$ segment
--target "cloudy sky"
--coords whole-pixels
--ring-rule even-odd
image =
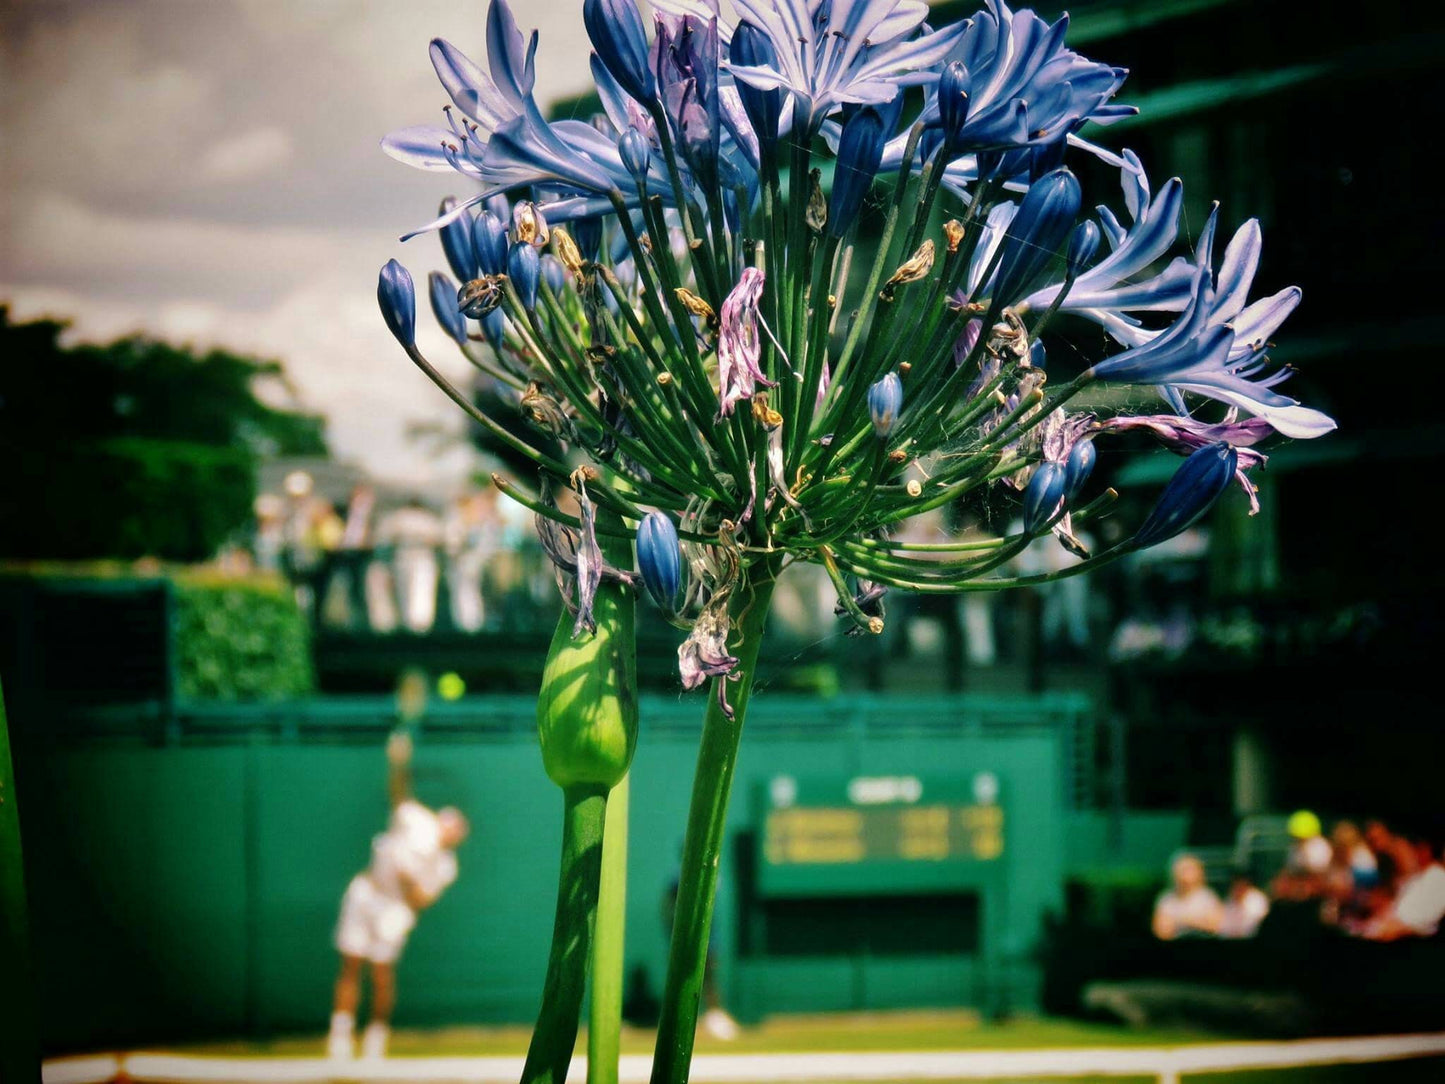
[[[380,153],[377,140],[392,128],[439,121],[445,99],[426,58],[429,38],[440,35],[482,59],[483,0],[9,0],[0,9],[0,291],[20,319],[46,314],[69,317],[77,338],[102,340],[136,330],[200,346],[216,344],[284,360],[308,405],[329,415],[333,449],[383,477],[433,483],[464,472],[466,452],[435,460],[405,436],[408,422],[439,421],[456,428],[459,416],[408,362],[385,330],[374,305],[377,269],[392,255],[404,259],[418,281],[445,263],[431,237],[399,245],[397,235],[432,218],[438,199],[462,186],[397,164]],[[538,97],[544,100],[584,90],[588,49],[577,0],[530,0],[514,5],[523,28],[539,26]],[[421,343],[438,360],[452,360],[423,303]]]

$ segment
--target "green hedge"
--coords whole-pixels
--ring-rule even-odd
[[[182,697],[227,700],[289,697],[311,693],[316,688],[309,628],[288,585],[272,578],[237,579],[191,573],[176,577],[175,636],[177,694]]]

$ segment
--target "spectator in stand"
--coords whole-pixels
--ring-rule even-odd
[[[467,632],[480,631],[486,618],[482,587],[483,569],[495,546],[495,533],[488,521],[491,509],[479,493],[468,493],[457,497],[450,509],[446,525],[447,545],[449,554],[448,581],[450,588],[452,619],[458,629]]]
[[[1224,903],[1218,933],[1221,938],[1246,939],[1255,936],[1270,907],[1269,899],[1263,891],[1253,883],[1245,871],[1237,870],[1232,877],[1229,893]]]
[[[1445,918],[1445,867],[1440,864],[1440,852],[1437,843],[1421,839],[1412,841],[1417,863],[1401,881],[1392,903],[1362,927],[1362,935],[1373,940],[1390,941],[1413,937],[1432,937],[1438,932],[1441,921]]]
[[[437,550],[443,540],[443,526],[440,518],[419,499],[413,499],[404,506],[386,517],[378,527],[378,541],[395,545],[395,576],[402,622],[411,632],[424,633],[430,630],[435,619],[439,573]]]
[[[1157,939],[1168,940],[1192,936],[1213,936],[1219,933],[1224,916],[1224,908],[1217,894],[1206,885],[1203,864],[1196,855],[1183,853],[1175,857],[1171,866],[1172,887],[1158,897],[1153,913],[1152,930]]]
[[[1322,825],[1317,815],[1308,810],[1298,810],[1290,816],[1287,823],[1287,830],[1292,839],[1284,868],[1276,877],[1271,886],[1271,895],[1276,899],[1302,901],[1319,898],[1325,893],[1326,875],[1334,856],[1334,850],[1322,833]]]

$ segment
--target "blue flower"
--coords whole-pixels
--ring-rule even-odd
[[[1065,474],[1065,483],[1064,490],[1066,499],[1071,501],[1077,496],[1093,471],[1097,458],[1097,451],[1091,439],[1085,438],[1076,441],[1070,451],[1064,466]]]
[[[681,585],[681,555],[679,539],[673,522],[665,513],[654,511],[644,517],[637,530],[636,543],[639,570],[645,587],[658,607],[670,615],[676,612],[678,595]]]
[[[448,223],[440,232],[440,240],[448,263],[456,277],[463,282],[476,278],[478,273],[477,259],[472,238],[472,221],[464,214]],[[456,198],[448,197],[441,202],[439,214],[445,217],[458,206]]]
[[[1138,547],[1152,546],[1177,535],[1204,516],[1228,487],[1237,470],[1238,458],[1236,450],[1227,443],[1221,442],[1197,450],[1191,454],[1173,475],[1147,519],[1133,537],[1133,544]]]
[[[656,97],[656,85],[649,59],[649,52],[645,26],[633,0],[584,0],[583,17],[587,32],[600,61],[626,92],[639,102],[647,103]]]
[[[932,81],[926,70],[941,60],[961,37],[966,24],[958,24],[931,33],[924,23],[928,7],[916,0],[833,0],[832,4],[811,0],[735,0],[741,16],[767,40],[773,51],[773,59],[752,64],[731,63],[730,69],[735,79],[763,91],[778,90],[792,93],[802,130],[798,137],[809,139],[816,134],[824,119],[846,103],[883,104],[893,100],[902,86]]]
[[[568,276],[565,268],[557,257],[549,253],[541,255],[540,264],[541,277],[554,296],[560,297],[566,287]]]
[[[1065,141],[1089,120],[1100,124],[1136,112],[1132,107],[1109,104],[1128,72],[1086,59],[1063,45],[1069,19],[1066,15],[1050,26],[1031,10],[1013,12],[1003,0],[989,0],[987,8],[962,24],[962,33],[947,59],[960,62],[972,78],[968,118],[957,139],[961,149],[974,150],[1046,145]],[[936,101],[925,115],[925,121],[939,116]]]
[[[1030,479],[1024,494],[1023,522],[1025,533],[1035,535],[1044,531],[1064,500],[1066,485],[1066,471],[1059,464],[1045,461],[1038,466]]]
[[[837,152],[838,156],[829,203],[827,229],[832,236],[839,237],[846,233],[856,219],[864,198],[876,175],[886,135],[881,116],[873,108],[864,108],[855,112],[843,127]]]
[[[378,303],[387,326],[403,347],[409,349],[415,345],[415,293],[413,280],[407,269],[396,260],[391,258],[384,266],[379,273],[377,296]]]
[[[540,262],[539,251],[532,245],[524,243],[511,246],[507,261],[507,273],[525,308],[530,309],[535,308],[540,276]]]
[[[433,271],[428,275],[429,297],[433,312],[439,324],[459,345],[465,345],[469,339],[465,318],[459,310],[457,296],[457,287],[445,273]]]
[[[472,243],[481,275],[494,275],[506,273],[508,241],[508,228],[492,211],[484,210],[472,221]]]
[[[902,407],[903,391],[899,376],[894,372],[889,372],[870,387],[867,398],[870,419],[876,435],[881,439],[887,439],[896,424]]]
[[[1148,330],[1124,318],[1107,314],[1100,320],[1113,337],[1130,348],[1095,365],[1090,371],[1095,378],[1107,381],[1159,386],[1176,406],[1183,405],[1180,393],[1191,392],[1228,404],[1263,419],[1285,436],[1309,439],[1332,431],[1337,425],[1327,416],[1271,389],[1289,375],[1289,370],[1265,371],[1269,361],[1264,352],[1267,340],[1299,303],[1300,289],[1292,286],[1249,305],[1245,303],[1260,257],[1260,233],[1257,221],[1246,222],[1231,240],[1217,278],[1211,272],[1213,240],[1217,221],[1217,207],[1200,235],[1188,305],[1174,323],[1162,331]]]
[[[629,126],[623,133],[619,143],[619,153],[625,166],[638,184],[644,184],[650,168],[651,148],[648,139],[637,127]]]
[[[1179,311],[1189,300],[1195,269],[1191,261],[1179,256],[1156,274],[1143,279],[1139,276],[1167,252],[1176,240],[1183,203],[1182,184],[1177,177],[1169,180],[1151,202],[1148,178],[1133,151],[1124,150],[1120,178],[1131,223],[1126,230],[1106,206],[1096,209],[1111,251],[1099,263],[1078,275],[1060,308],[1099,322],[1124,312]],[[1041,288],[1019,305],[1020,310],[1047,308],[1063,287],[1061,282]]]
[[[656,22],[657,36],[653,46],[654,66],[665,112],[672,121],[683,157],[704,185],[710,188],[716,185],[720,139],[719,44],[716,18],[705,20],[693,16],[677,17],[658,15]]]
[[[1051,172],[1031,185],[1003,237],[1002,252],[992,293],[995,308],[1007,305],[1018,299],[1053,260],[1073,228],[1081,203],[1081,191],[1078,181],[1068,169],[1061,168]]]
[[[781,89],[764,90],[737,79],[733,85],[759,144],[774,145],[779,135],[784,95]],[[733,32],[729,52],[729,64],[738,67],[776,67],[776,53],[767,37],[750,23],[740,22]]]
[[[1066,257],[1066,270],[1068,278],[1075,279],[1093,259],[1101,240],[1101,234],[1098,226],[1091,218],[1078,224],[1070,236]]]

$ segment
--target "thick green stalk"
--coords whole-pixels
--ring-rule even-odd
[[[621,1012],[622,1008],[628,835],[629,775],[614,787],[609,796],[602,848],[600,887],[592,951],[588,1048],[588,1084],[617,1084],[620,1047]]]
[[[717,677],[734,713],[731,719],[720,707],[715,686],[705,715],[684,846],[668,970],[663,996],[652,1074],[652,1084],[683,1084],[687,1079],[693,1048],[724,834],[727,808],[744,720],[780,558],[773,555],[751,566],[737,595],[734,636],[730,648],[739,660],[736,683]]]
[[[10,1008],[0,1017],[0,1080],[17,1084],[39,1084],[41,1076],[34,1008],[34,978],[30,959],[27,903],[24,879],[20,831],[3,691],[0,689],[0,989],[7,991]]]
[[[544,985],[542,1007],[531,1039],[521,1080],[523,1084],[564,1084],[575,1045],[597,903],[607,801],[607,788],[594,785],[577,785],[563,790],[563,829],[559,883],[552,945]]]

